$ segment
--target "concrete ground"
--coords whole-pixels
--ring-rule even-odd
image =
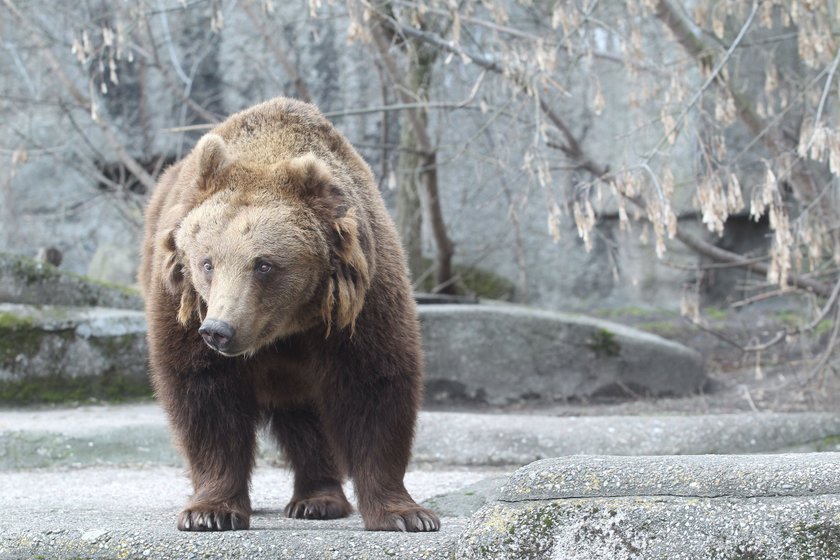
[[[835,449],[840,433],[840,415],[824,413],[622,417],[564,417],[457,412],[422,412],[413,461],[405,483],[414,497],[442,514],[442,530],[431,534],[366,533],[357,514],[340,521],[306,521],[285,519],[281,512],[291,495],[292,478],[271,446],[264,444],[252,482],[252,530],[226,533],[182,533],[175,530],[175,518],[190,490],[180,459],[171,448],[165,419],[155,403],[52,409],[0,410],[0,558],[249,558],[522,558],[666,558],[675,549],[651,544],[697,535],[698,519],[711,514],[722,532],[743,539],[742,548],[791,526],[789,555],[765,555],[760,558],[791,558],[794,550],[817,550],[816,558],[840,558],[840,553],[818,548],[840,533],[840,481],[808,474],[829,472],[840,457],[830,452],[740,457],[736,455]],[[733,552],[706,534],[693,554],[715,547]],[[730,454],[729,463],[714,457],[650,457],[665,455],[697,455],[712,453]],[[598,533],[602,536],[575,548],[575,538]],[[562,456],[568,459],[535,463],[511,476],[518,468],[539,459]],[[613,555],[624,534],[631,543]],[[535,514],[542,533],[532,537]],[[598,513],[611,508],[621,519]],[[671,533],[650,531],[650,523]],[[621,461],[609,456],[638,456]],[[748,529],[737,528],[750,518]]]

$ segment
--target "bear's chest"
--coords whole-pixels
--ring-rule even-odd
[[[315,356],[307,350],[305,346],[286,343],[279,343],[266,348],[250,359],[252,363],[249,369],[250,379],[257,400],[261,407],[273,407],[311,400],[315,398],[320,382]]]

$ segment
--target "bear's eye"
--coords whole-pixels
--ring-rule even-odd
[[[267,274],[273,269],[272,264],[266,261],[258,261],[256,267],[256,271],[262,274]]]
[[[209,259],[205,260],[203,264],[203,268],[206,273],[211,273],[213,270],[213,266]]]

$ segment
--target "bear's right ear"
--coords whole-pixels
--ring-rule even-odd
[[[175,240],[177,228],[173,228],[163,235],[161,241],[161,248],[164,256],[163,263],[162,280],[167,291],[173,295],[180,296],[180,301],[177,318],[178,322],[183,326],[187,325],[192,317],[200,312],[200,298],[193,288],[189,278],[189,269],[183,265]]]
[[[198,154],[199,162],[198,182],[200,189],[207,189],[211,179],[216,176],[230,164],[230,160],[225,142],[222,137],[216,134],[210,133],[201,138],[195,148],[194,152]]]
[[[163,256],[163,281],[167,291],[174,295],[180,295],[184,285],[185,276],[181,261],[178,254],[175,238],[177,228],[174,228],[163,234],[160,242],[160,246]]]

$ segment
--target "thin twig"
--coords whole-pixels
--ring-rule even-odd
[[[838,310],[840,310],[840,306],[835,305],[840,294],[840,280],[837,280],[830,296],[817,317],[805,326],[792,329],[784,329],[779,331],[767,341],[746,347],[744,350],[750,352],[758,352],[766,349],[776,344],[785,339],[789,336],[793,336],[816,329],[819,324],[825,319],[828,314],[834,310],[836,315]]]
[[[838,49],[833,60],[828,73],[823,91],[817,110],[814,123],[816,133],[816,127],[819,123],[830,89],[831,84],[835,73],[840,62],[840,49]]]
[[[745,347],[733,340],[727,337],[717,330],[707,327],[700,322],[684,315],[683,319],[693,326],[736,348],[737,350],[745,351]]]
[[[734,309],[747,306],[764,300],[797,292],[797,290],[793,288],[782,288],[776,290],[768,291],[733,302],[730,306]],[[743,288],[748,290],[748,287]]]
[[[826,344],[826,348],[817,364],[812,370],[808,377],[808,382],[815,377],[821,372],[828,362],[836,347],[838,339],[840,335],[840,306],[836,306],[835,315],[833,319],[833,328],[828,343]]]

